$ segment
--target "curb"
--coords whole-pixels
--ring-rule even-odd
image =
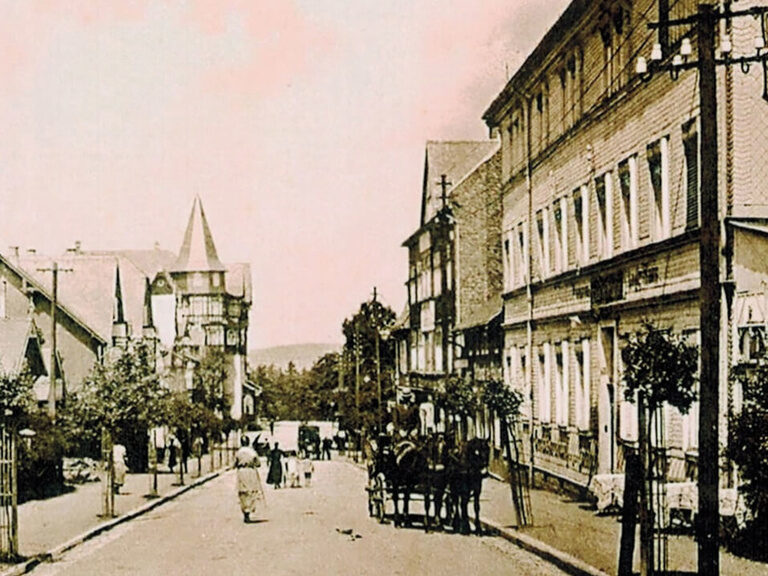
[[[37,555],[0,573],[0,576],[20,576],[28,573],[42,563],[57,560],[65,553],[75,547],[101,534],[110,530],[123,523],[136,518],[174,499],[183,494],[216,478],[232,468],[227,467],[198,478],[193,482],[152,500],[117,517],[97,525],[46,552]]]
[[[609,574],[598,569],[570,554],[562,551],[526,534],[502,527],[486,518],[481,516],[480,521],[482,527],[525,550],[538,556],[566,572],[575,576],[610,576]]]

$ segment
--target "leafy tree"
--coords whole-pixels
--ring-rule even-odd
[[[732,372],[734,380],[741,385],[743,393],[743,403],[741,411],[733,419],[730,424],[727,454],[739,468],[739,472],[743,483],[741,487],[752,517],[743,530],[732,544],[737,552],[761,556],[763,560],[768,558],[764,544],[768,538],[768,364],[765,357],[757,365],[743,364],[736,366]]]
[[[87,453],[96,458],[100,455],[101,432],[104,428],[110,433],[113,441],[126,445],[129,465],[132,469],[143,470],[146,466],[147,433],[150,427],[159,424],[165,414],[165,402],[168,393],[155,370],[152,353],[144,343],[136,342],[103,365],[97,363],[85,380],[80,391],[70,396],[65,407],[61,412],[62,427],[65,431],[70,449],[77,453]]]
[[[509,421],[513,419],[518,415],[520,407],[523,401],[523,397],[520,392],[509,387],[499,380],[490,380],[483,383],[481,391],[481,400],[484,405],[498,417],[505,421]]]
[[[624,365],[625,396],[628,401],[634,402],[638,392],[643,396],[652,412],[666,403],[676,408],[683,414],[687,413],[694,400],[698,369],[698,348],[687,343],[667,330],[659,329],[650,322],[646,322],[639,333],[630,335],[621,354]]]
[[[392,377],[395,366],[395,353],[392,341],[383,337],[396,318],[394,311],[377,300],[362,302],[355,315],[343,321],[342,330],[345,340],[341,358],[344,369],[343,390],[346,390],[344,400],[338,398],[336,402],[341,413],[340,420],[352,429],[357,427],[371,429],[376,428],[378,416],[378,390],[376,378],[376,348],[378,339],[379,355],[379,365],[383,404],[393,397],[394,389]],[[359,365],[360,379],[359,383],[355,383],[355,369],[356,361]],[[357,412],[357,402],[355,397],[356,385],[359,390],[359,422]]]

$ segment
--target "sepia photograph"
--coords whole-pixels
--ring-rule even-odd
[[[0,0],[0,576],[251,575],[768,576],[768,0]]]

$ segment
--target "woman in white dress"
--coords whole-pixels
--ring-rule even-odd
[[[235,465],[237,472],[237,490],[244,521],[248,524],[253,518],[251,516],[263,511],[267,507],[258,469],[260,462],[257,454],[249,445],[248,437],[243,435],[241,439],[241,447],[235,455]]]

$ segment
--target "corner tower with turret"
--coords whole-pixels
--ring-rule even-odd
[[[243,415],[243,388],[247,387],[246,371],[248,313],[251,302],[250,268],[248,264],[224,265],[219,258],[200,197],[195,197],[192,209],[178,256],[169,271],[176,298],[176,342],[174,347],[186,370],[190,359],[200,360],[210,348],[224,350],[227,360],[229,376],[224,388],[232,404],[232,417],[239,418]],[[185,379],[189,385],[191,379],[188,375]]]

